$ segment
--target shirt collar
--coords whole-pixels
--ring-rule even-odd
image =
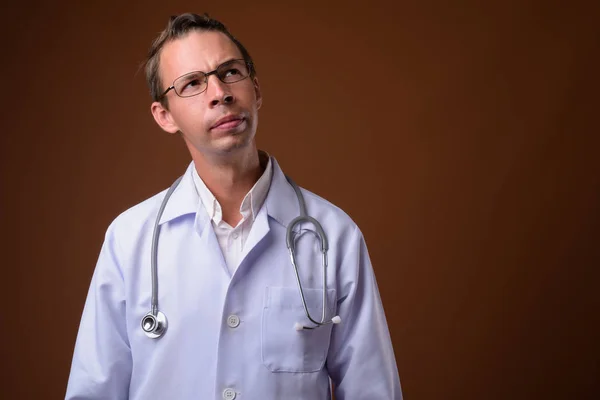
[[[264,168],[264,172],[244,198],[240,206],[240,212],[244,219],[250,218],[255,219],[266,198],[270,187],[272,175],[272,166],[271,157],[266,153],[260,150],[259,155],[261,164]],[[195,168],[192,168],[192,175],[194,186],[209,217],[215,224],[219,224],[222,220],[222,210],[221,205],[200,177]]]

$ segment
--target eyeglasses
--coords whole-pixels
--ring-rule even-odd
[[[207,89],[209,76],[216,75],[221,82],[229,84],[237,82],[247,78],[250,72],[250,66],[244,59],[233,59],[220,65],[213,71],[206,73],[199,71],[190,72],[174,80],[172,85],[161,94],[160,99],[162,99],[170,90],[174,90],[177,95],[181,97],[191,97],[199,94],[203,92]]]

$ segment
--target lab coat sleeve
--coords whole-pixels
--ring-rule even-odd
[[[343,321],[333,327],[327,361],[327,368],[335,388],[335,400],[402,400],[401,386],[393,349],[385,315],[376,280],[364,238],[359,229],[355,228],[348,245],[348,249],[338,270],[339,293],[338,302],[338,314]]]
[[[106,235],[90,285],[78,331],[65,400],[127,399],[132,365],[130,348],[126,331],[125,300],[125,290],[123,276],[119,260],[118,244],[113,231],[110,227]]]

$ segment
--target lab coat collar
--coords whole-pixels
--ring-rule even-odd
[[[269,216],[274,219],[283,226],[287,226],[299,213],[298,201],[295,192],[287,180],[280,166],[274,157],[270,155],[273,171],[271,184],[264,205]],[[184,215],[197,213],[197,218],[201,219],[199,227],[204,226],[203,221],[209,217],[201,202],[193,181],[193,173],[194,163],[191,161],[180,183],[171,196],[166,206],[160,219],[159,224],[163,224]]]
[[[287,180],[285,175],[276,159],[271,156],[273,167],[273,175],[270,189],[265,200],[265,204],[268,215],[285,227],[295,218],[300,214],[299,204],[294,190]]]
[[[168,201],[158,224],[162,224],[184,215],[196,213],[202,204],[194,185],[192,173],[193,173],[194,164],[192,161],[188,166],[179,185],[174,191]],[[160,201],[162,202],[165,196],[161,194]]]

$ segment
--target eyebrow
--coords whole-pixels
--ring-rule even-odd
[[[217,67],[212,70],[213,71],[217,69],[218,67],[222,65],[230,62],[236,60],[241,60],[235,57],[232,57],[227,59],[226,60],[221,62],[217,64]],[[211,71],[206,72],[207,71],[196,70],[198,71],[191,71],[194,72],[200,72],[207,73]]]
[[[177,77],[173,80],[171,81],[173,82],[176,80],[188,75],[200,72],[204,74],[205,74],[209,73],[201,70],[194,70],[183,74]],[[237,60],[243,60],[243,56],[242,58],[230,57],[224,61],[220,62],[215,69],[211,70],[213,71],[215,70],[220,66],[229,62]]]

